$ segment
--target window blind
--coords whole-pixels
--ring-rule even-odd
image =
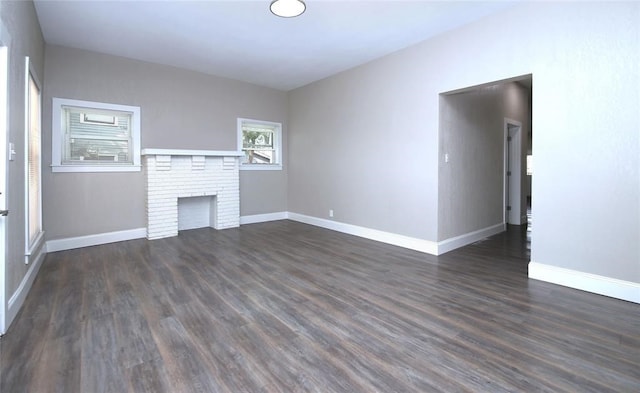
[[[41,92],[30,73],[28,92],[29,96],[28,101],[28,117],[29,121],[28,128],[28,160],[27,164],[28,180],[28,236],[29,248],[31,248],[41,231],[41,194],[40,190],[41,180],[41,153],[40,96]]]
[[[132,164],[132,154],[129,153],[132,142],[131,121],[131,113],[111,111],[102,111],[95,109],[63,106],[65,122],[65,147],[63,155],[63,163],[76,163],[84,161],[101,161],[120,164]],[[109,124],[99,121],[92,121],[91,118],[98,118],[98,116],[111,118],[113,123]]]

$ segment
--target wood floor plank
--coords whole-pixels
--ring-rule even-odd
[[[127,371],[128,391],[140,393],[148,393],[167,392],[171,391],[170,384],[167,378],[167,372],[161,359],[155,359],[153,360],[144,362],[131,367]]]
[[[62,267],[62,272],[64,275],[60,281],[64,285],[60,285],[56,294],[56,302],[52,312],[50,332],[49,337],[54,339],[71,335],[78,336],[80,335],[82,317],[83,281],[85,277],[82,265],[76,261],[82,260],[85,255],[83,250],[77,250],[71,254],[73,257],[70,263],[64,263]]]
[[[136,240],[48,254],[19,316],[0,342],[0,391],[7,392],[363,392],[503,392],[526,391],[557,392],[640,392],[640,305],[527,279],[529,252],[525,232],[516,228],[438,257],[285,220],[219,231],[208,228],[181,232],[178,237],[153,241]]]
[[[57,392],[62,393],[77,390],[80,383],[81,370],[80,347],[80,340],[78,336],[69,335],[49,340],[45,345],[41,355],[37,362],[33,372],[35,378],[30,377],[22,388],[29,392]]]
[[[126,391],[126,382],[125,375],[118,361],[118,347],[115,321],[112,314],[104,314],[84,322],[81,338],[80,371],[80,382],[79,391],[101,393]]]
[[[251,359],[234,340],[233,335],[237,328],[233,328],[222,320],[217,319],[212,313],[203,312],[201,305],[183,304],[176,308],[176,316],[184,325],[197,349],[207,364],[208,369],[218,384],[224,387],[224,391],[231,392],[255,392],[260,391],[262,384],[254,375],[244,375],[249,367],[247,363]]]
[[[168,375],[168,379],[173,392],[195,392],[208,391],[217,392],[222,390],[220,385],[208,371],[192,341],[187,331],[177,318],[173,317],[169,317],[162,320],[155,326],[151,327],[154,335],[159,346],[159,350],[162,355]]]

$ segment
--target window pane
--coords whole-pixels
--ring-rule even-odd
[[[75,161],[84,161],[86,160],[97,161],[130,162],[129,157],[129,147],[127,141],[120,141],[78,138],[71,138],[69,143],[70,149],[70,160]]]
[[[272,122],[238,118],[238,147],[242,150],[241,165],[240,169],[269,169],[278,170],[282,169],[282,154],[281,150],[282,128],[282,124]]]
[[[243,151],[246,154],[242,158],[242,163],[261,164],[275,164],[275,150],[271,149],[269,150],[259,149],[247,149]]]
[[[123,164],[132,164],[132,157],[130,153],[131,141],[131,113],[124,113],[115,111],[97,110],[84,108],[64,107],[66,121],[64,163],[79,163],[87,161]]]
[[[243,148],[258,148],[273,149],[273,131],[247,131],[246,129],[243,133]]]
[[[40,152],[41,148],[40,113],[40,91],[30,73],[29,78],[29,87],[28,91],[29,99],[29,105],[28,109],[29,113],[28,136],[28,160],[27,164],[28,180],[28,218],[27,222],[28,228],[28,244],[30,249],[41,230],[41,220],[40,216],[41,212],[40,173]]]

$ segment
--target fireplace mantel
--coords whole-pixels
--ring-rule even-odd
[[[166,149],[150,148],[146,148],[141,151],[142,156],[152,155],[175,156],[196,156],[217,157],[221,156],[234,157],[239,157],[244,155],[244,153],[240,151],[205,150],[176,149]]]

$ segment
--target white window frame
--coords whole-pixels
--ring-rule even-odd
[[[273,143],[276,157],[276,163],[272,164],[240,163],[240,170],[282,170],[283,161],[282,146],[282,123],[244,118],[237,118],[237,150],[243,154],[240,158],[241,162],[244,155],[243,145],[243,124],[248,123],[268,126],[269,127],[274,127],[274,139]]]
[[[29,57],[25,56],[25,161],[25,263],[29,264],[31,255],[40,248],[44,235],[42,224],[42,146],[42,89],[41,84],[31,65]],[[39,93],[38,108],[39,141],[39,156],[37,166],[39,169],[37,191],[37,210],[38,232],[32,239],[31,232],[31,214],[32,214],[30,201],[29,160],[30,154],[29,154],[31,131],[30,90],[30,84],[32,80],[38,89]]]
[[[53,172],[138,172],[141,170],[140,139],[140,107],[134,106],[68,99],[54,97],[52,100],[52,160],[51,167]],[[65,164],[62,159],[62,152],[64,148],[65,140],[65,132],[63,128],[63,106],[81,107],[93,110],[108,110],[132,113],[131,126],[132,145],[130,147],[130,153],[132,156],[132,164],[127,165],[119,164],[110,164],[106,162],[94,162],[88,161],[82,164]]]

